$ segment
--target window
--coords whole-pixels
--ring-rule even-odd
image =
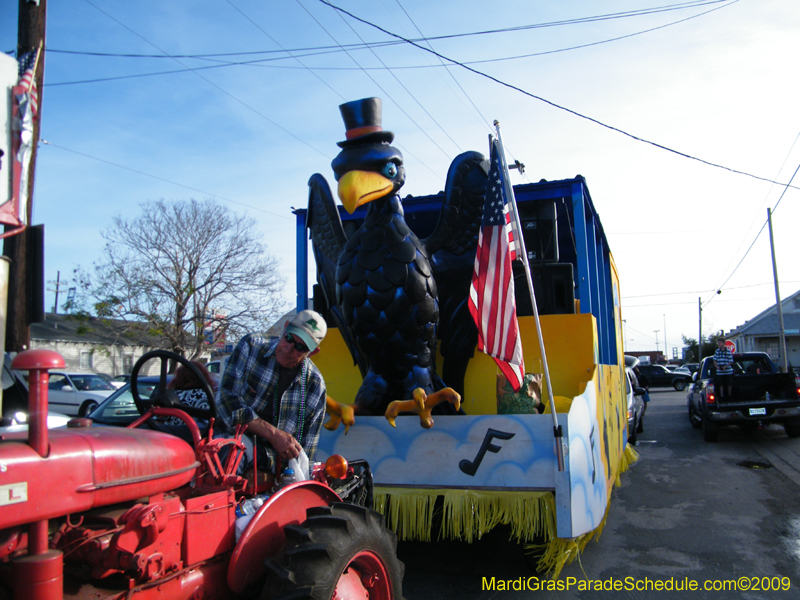
[[[80,369],[91,369],[93,366],[93,356],[92,352],[88,351],[81,351],[80,356]]]
[[[123,374],[129,374],[132,372],[132,368],[134,363],[134,358],[133,354],[122,354],[122,370]]]
[[[61,390],[62,387],[70,384],[65,375],[61,374],[50,374],[49,382],[48,387],[51,390]]]
[[[779,348],[779,344],[777,340],[767,339],[769,340],[761,340],[761,347],[762,351],[766,352],[771,358],[780,355]]]

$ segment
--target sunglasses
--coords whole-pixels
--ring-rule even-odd
[[[286,342],[294,346],[295,351],[302,353],[306,353],[310,350],[303,344],[295,340],[295,339],[291,333],[286,332],[283,337]]]

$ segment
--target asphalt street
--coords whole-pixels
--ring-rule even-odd
[[[442,598],[517,598],[598,600],[636,598],[676,598],[723,599],[800,598],[800,439],[789,439],[781,426],[768,426],[749,434],[735,427],[721,430],[718,443],[704,443],[701,431],[692,428],[687,417],[686,392],[660,389],[651,390],[651,401],[637,448],[640,458],[622,478],[621,486],[614,490],[606,525],[599,539],[590,543],[579,558],[562,571],[558,584],[547,583],[527,566],[520,547],[509,542],[506,531],[493,531],[477,543],[445,542],[429,543],[401,542],[397,553],[405,563],[404,596],[409,600],[430,600]],[[495,589],[487,589],[485,582],[495,578]],[[499,580],[507,581],[506,590],[497,589]],[[559,585],[561,589],[540,589],[548,585]]]

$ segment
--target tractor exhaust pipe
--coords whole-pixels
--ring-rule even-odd
[[[13,600],[59,600],[63,597],[63,557],[61,551],[48,550],[48,520],[43,520],[30,523],[28,533],[28,555],[15,561],[15,571],[16,577],[13,594]],[[12,360],[12,368],[29,372],[28,428],[28,445],[44,459],[49,455],[48,430],[47,426],[49,369],[66,367],[62,356],[53,351],[45,349],[26,350],[18,355]]]

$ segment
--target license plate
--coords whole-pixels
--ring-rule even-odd
[[[752,416],[756,416],[761,415],[766,416],[766,408],[750,408],[749,411],[749,415]]]

